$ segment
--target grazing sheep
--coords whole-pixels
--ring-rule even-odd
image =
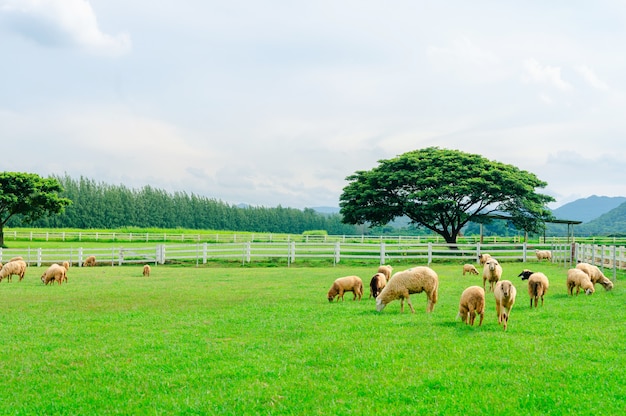
[[[468,273],[474,275],[478,275],[479,273],[475,266],[471,264],[465,264],[463,267],[463,275],[467,275],[465,274]]]
[[[510,280],[501,280],[496,283],[494,290],[494,295],[496,303],[496,310],[498,317],[498,323],[503,325],[504,332],[506,331],[508,326],[508,322],[511,310],[515,302],[516,296],[516,289]]]
[[[530,298],[530,307],[532,308],[534,299],[534,305],[536,309],[539,297],[541,300],[541,306],[543,306],[544,300],[544,295],[546,294],[549,287],[549,281],[546,275],[540,272],[534,272],[526,269],[518,275],[518,277],[522,276],[522,280],[528,280],[528,291]]]
[[[489,291],[492,292],[495,284],[501,278],[503,270],[498,261],[494,258],[489,258],[485,263],[483,269],[483,289],[486,289],[486,282],[489,281],[490,285]]]
[[[594,286],[588,274],[583,271],[582,269],[573,268],[568,270],[567,275],[567,285],[568,295],[573,295],[573,289],[576,288],[576,294],[577,296],[582,288],[587,295],[593,294],[595,290]]]
[[[69,270],[70,266],[70,263],[68,261],[63,261],[62,264],[62,266],[67,270],[65,271]]]
[[[544,259],[551,260],[552,258],[552,254],[550,250],[535,250],[535,253],[538,260],[540,261]]]
[[[370,279],[370,298],[372,297],[376,298],[380,293],[385,286],[386,286],[387,280],[386,276],[382,273],[377,273]]]
[[[336,279],[330,289],[327,296],[329,302],[332,302],[337,295],[337,303],[339,300],[344,301],[344,292],[353,292],[354,296],[353,300],[357,300],[357,297],[360,302],[363,292],[363,284],[361,279],[357,276],[348,276]]]
[[[143,266],[143,276],[149,277],[150,275],[151,269],[149,265],[147,264]]]
[[[601,284],[605,289],[606,291],[610,291],[613,287],[613,282],[605,276],[601,270],[596,266],[585,262],[576,264],[576,268],[581,270],[588,274],[592,283],[595,285],[597,283]]]
[[[41,277],[42,282],[46,285],[48,285],[48,283],[56,281],[60,285],[62,284],[63,280],[67,281],[66,273],[66,269],[64,267],[57,264],[51,264],[46,270]]]
[[[481,315],[480,316],[479,326],[481,326],[484,318],[485,300],[485,293],[484,289],[478,286],[470,286],[463,291],[460,299],[459,308],[457,319],[460,317],[464,323],[473,326],[477,314]]]
[[[83,267],[92,267],[96,265],[96,259],[93,255],[86,258],[83,264]]]
[[[425,266],[420,266],[396,273],[395,273],[381,292],[376,299],[376,308],[379,313],[392,301],[397,299],[401,299],[401,312],[403,312],[404,305],[405,298],[413,314],[415,312],[410,300],[410,294],[425,292],[428,299],[427,312],[432,312],[437,301],[438,293],[438,274],[432,269]]]
[[[478,255],[478,259],[480,263],[481,266],[483,266],[490,257],[491,259],[491,255],[486,253],[485,253]]]
[[[0,281],[5,278],[7,278],[8,282],[12,282],[12,276],[15,275],[19,276],[19,282],[23,279],[27,266],[23,260],[12,260],[2,266],[2,269],[0,269]]]
[[[380,265],[377,271],[379,273],[383,273],[387,282],[391,277],[393,268],[389,265]]]

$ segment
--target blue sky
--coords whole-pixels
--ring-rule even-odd
[[[290,1],[132,0],[0,0],[0,131],[2,142],[0,170],[62,175],[137,188],[149,185],[173,192],[183,191],[238,204],[292,207],[337,206],[347,175],[376,166],[377,161],[429,146],[464,150],[530,171],[549,184],[542,192],[554,196],[558,205],[591,195],[626,196],[626,76],[626,3],[619,1],[496,2],[492,1]]]

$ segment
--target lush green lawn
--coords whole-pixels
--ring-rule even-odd
[[[141,266],[70,268],[67,285],[44,286],[39,279],[43,269],[30,267],[23,282],[0,282],[0,297],[4,311],[0,332],[3,347],[0,356],[0,414],[158,414],[265,414],[322,415],[371,414],[501,415],[622,414],[626,405],[626,292],[620,275],[613,291],[607,293],[600,285],[593,296],[567,297],[565,283],[566,269],[557,265],[530,263],[531,267],[547,274],[552,283],[543,307],[530,310],[526,284],[516,277],[525,266],[520,263],[503,264],[505,278],[513,281],[519,291],[506,334],[497,323],[493,296],[489,294],[483,327],[469,327],[455,319],[461,290],[472,284],[483,285],[479,276],[461,276],[461,264],[432,265],[440,277],[439,301],[433,313],[427,316],[425,295],[411,296],[417,313],[401,313],[398,300],[378,314],[367,287],[363,301],[354,303],[349,293],[343,303],[328,303],[326,293],[335,278],[353,273],[361,276],[366,286],[376,267],[252,268],[209,268],[153,266],[151,278],[141,277]]]

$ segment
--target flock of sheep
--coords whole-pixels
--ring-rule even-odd
[[[510,314],[516,299],[517,289],[511,281],[502,279],[502,267],[494,257],[486,253],[481,255],[478,259],[483,269],[482,274],[483,286],[474,285],[466,288],[461,294],[457,318],[469,325],[473,325],[477,316],[481,317],[477,326],[482,325],[485,311],[485,291],[493,292],[496,304],[496,312],[499,324],[506,332]],[[404,309],[404,301],[406,300],[412,312],[415,312],[410,300],[410,294],[425,292],[427,297],[427,312],[432,312],[437,301],[439,281],[437,273],[429,267],[420,266],[392,274],[392,266],[380,266],[370,281],[370,297],[376,298],[376,308],[379,313],[392,301],[399,299],[402,313]],[[605,276],[598,267],[587,263],[578,263],[575,268],[568,269],[566,280],[568,295],[578,295],[581,289],[589,296],[595,292],[594,284],[600,284],[608,291],[613,288],[613,282]],[[537,307],[540,302],[542,307],[549,287],[549,279],[545,274],[525,269],[518,276],[523,280],[527,280],[530,299],[530,307]],[[361,300],[363,293],[363,281],[355,275],[338,278],[334,281],[327,296],[329,302],[344,300],[345,292],[353,292],[354,296],[353,300]],[[479,275],[479,270],[473,265],[466,263],[463,267],[463,274]],[[538,260],[550,260],[552,256],[550,250],[536,251]],[[489,290],[486,286],[489,281]]]
[[[27,268],[27,264],[22,257],[13,257],[5,264],[0,263],[0,282],[6,277],[8,282],[12,282],[12,276],[15,275],[19,277],[19,281],[23,280]],[[63,281],[67,282],[67,272],[70,268],[70,264],[67,260],[59,264],[53,263],[47,268],[41,276],[41,281],[46,285],[56,282],[61,285]],[[96,265],[96,260],[95,256],[88,256],[83,263],[83,267],[92,267]],[[143,266],[143,276],[150,277],[151,267],[147,264]]]

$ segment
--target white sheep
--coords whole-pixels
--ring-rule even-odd
[[[96,265],[96,259],[93,255],[86,258],[83,264],[83,267],[91,267]]]
[[[594,285],[598,283],[604,287],[606,291],[610,291],[614,286],[612,281],[606,277],[603,273],[597,266],[587,263],[582,262],[577,264],[576,268],[581,270],[588,274],[591,281]]]
[[[383,273],[386,279],[388,282],[391,277],[393,269],[392,266],[388,265],[380,265],[377,271],[379,273]]]
[[[24,277],[27,266],[25,261],[21,260],[12,260],[2,266],[2,269],[0,269],[0,281],[5,278],[7,278],[8,282],[12,282],[12,276],[15,275],[19,276],[19,281],[21,281]]]
[[[522,280],[528,280],[528,291],[530,298],[530,307],[532,308],[534,300],[534,305],[536,309],[538,303],[538,299],[541,299],[541,306],[543,306],[544,301],[544,297],[548,290],[549,286],[549,280],[546,275],[540,272],[534,272],[526,269],[518,275],[518,277],[522,276]]]
[[[490,257],[491,259],[491,255],[487,253],[483,253],[483,254],[478,255],[478,259],[480,263],[481,266],[483,266]]]
[[[576,295],[578,295],[581,288],[588,295],[592,295],[595,291],[594,286],[588,274],[583,271],[582,269],[572,268],[567,271],[567,282],[566,280],[568,295],[573,295],[574,288],[576,288]]]
[[[490,285],[489,291],[493,291],[494,286],[496,282],[500,280],[502,275],[503,271],[502,267],[496,259],[491,257],[485,263],[483,267],[483,289],[487,290],[486,289],[486,282],[489,281]]]
[[[459,311],[457,316],[457,320],[459,317],[467,324],[473,326],[477,313],[480,317],[479,326],[481,326],[484,318],[485,300],[485,293],[484,289],[478,286],[470,286],[462,292],[459,305]]]
[[[410,301],[410,294],[425,292],[428,299],[427,312],[432,312],[437,301],[438,295],[438,274],[432,269],[425,266],[419,266],[403,271],[394,274],[378,296],[376,300],[376,308],[378,312],[381,312],[387,304],[397,299],[401,299],[401,313],[404,309],[404,300],[406,299],[412,313],[416,313]]]
[[[51,264],[44,272],[41,277],[42,282],[46,285],[48,285],[48,283],[56,281],[60,285],[62,284],[63,280],[67,281],[66,273],[66,269],[62,266],[57,264]]]
[[[370,298],[372,297],[376,298],[380,293],[387,283],[387,279],[384,274],[379,272],[379,273],[374,274],[370,281]]]
[[[353,292],[354,296],[353,300],[357,300],[357,297],[360,302],[363,292],[363,284],[361,279],[357,276],[347,276],[336,279],[330,289],[327,296],[329,302],[332,302],[336,296],[338,296],[337,301],[344,301],[344,292]]]
[[[468,273],[474,275],[478,275],[479,273],[475,266],[471,264],[464,264],[463,269],[463,275],[467,275],[465,274]]]
[[[540,261],[544,259],[551,260],[552,258],[552,254],[550,250],[535,250],[535,253],[538,260]]]
[[[496,303],[496,312],[498,316],[498,323],[502,325],[504,330],[507,330],[510,313],[516,299],[516,289],[512,282],[508,280],[501,280],[496,283],[494,290],[494,295]]]
[[[148,277],[150,276],[151,269],[149,265],[147,264],[143,266],[143,276]]]

